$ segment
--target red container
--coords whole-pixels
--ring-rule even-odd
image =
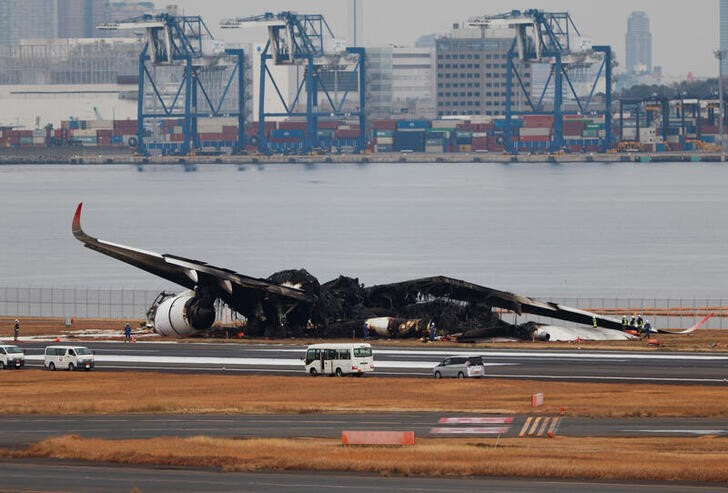
[[[523,115],[523,126],[527,128],[545,128],[552,127],[554,121],[553,116],[549,115]]]
[[[533,136],[523,137],[523,136],[519,138],[520,142],[549,142],[550,140],[550,136]]]
[[[184,142],[185,138],[183,134],[170,134],[169,137],[170,141],[173,142]]]
[[[370,123],[372,129],[377,130],[386,130],[395,131],[397,126],[396,120],[386,119],[382,119],[378,120],[371,120]]]
[[[575,136],[577,135],[581,136],[585,127],[585,123],[582,121],[567,121],[569,120],[563,122],[564,135],[571,135]]]
[[[342,130],[337,130],[334,135],[334,139],[344,139],[359,138],[359,129],[344,129]]]
[[[306,130],[306,122],[302,121],[282,121],[284,122],[279,122],[278,129],[283,130]]]
[[[202,141],[220,141],[224,140],[224,134],[220,133],[199,133],[199,139]]]
[[[338,128],[339,124],[339,122],[335,120],[324,120],[318,122],[318,128],[321,129],[334,130]]]

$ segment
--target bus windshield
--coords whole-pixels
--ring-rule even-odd
[[[372,355],[372,351],[370,347],[356,347],[358,348],[354,348],[354,356],[357,357],[371,357]]]

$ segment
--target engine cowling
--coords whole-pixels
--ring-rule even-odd
[[[211,303],[206,303],[192,290],[179,295],[168,298],[158,305],[154,315],[154,331],[162,336],[173,337],[187,337],[206,330],[212,326],[215,320],[215,310]]]

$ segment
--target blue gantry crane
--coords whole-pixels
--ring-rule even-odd
[[[214,37],[200,16],[182,16],[167,12],[161,14],[140,16],[117,22],[98,25],[101,30],[142,29],[146,30],[146,42],[139,58],[138,120],[137,125],[137,153],[147,155],[150,149],[157,148],[166,153],[187,155],[201,148],[198,127],[199,120],[205,118],[226,117],[237,118],[237,140],[229,143],[235,152],[245,147],[245,104],[244,51],[240,49],[226,49],[214,44]],[[182,120],[184,139],[180,142],[147,142],[155,139],[146,124],[151,121],[176,118]],[[212,74],[226,74],[216,78],[217,84],[207,83]]]
[[[514,140],[513,116],[517,114],[513,109],[514,82],[523,94],[532,114],[554,114],[554,127],[550,150],[556,152],[565,146],[563,129],[564,103],[563,98],[565,83],[574,98],[580,115],[603,114],[605,118],[605,135],[600,140],[600,151],[605,152],[611,145],[612,59],[611,47],[603,45],[574,46],[573,39],[581,36],[570,15],[566,12],[547,12],[535,9],[522,11],[516,10],[501,14],[470,19],[469,24],[486,28],[509,28],[515,31],[514,41],[507,55],[506,94],[504,145],[509,152],[518,152]],[[539,99],[532,97],[515,63],[516,58],[523,63],[551,63],[551,70]],[[596,63],[600,64],[587,98],[579,96],[569,76],[569,68],[575,66],[588,66]],[[603,75],[605,80],[605,93],[602,106],[592,109],[598,83]],[[545,111],[544,99],[549,87],[553,87],[554,99],[552,111]]]
[[[366,142],[366,60],[364,47],[347,47],[337,44],[332,31],[323,16],[319,14],[302,14],[286,11],[278,13],[266,13],[258,16],[233,18],[221,21],[221,28],[234,28],[264,26],[268,28],[268,39],[260,54],[258,129],[257,139],[260,152],[269,154],[270,148],[267,138],[265,122],[267,118],[284,117],[305,118],[306,124],[301,151],[307,153],[321,147],[318,131],[318,118],[359,118],[359,134],[355,151],[364,149]],[[268,62],[278,65],[296,65],[304,67],[304,74],[292,98],[285,96],[269,67]],[[353,58],[353,68],[347,72],[343,89],[335,86],[325,75],[327,67],[341,67],[347,65],[341,61]],[[284,109],[277,112],[269,111],[266,107],[266,81],[270,81]],[[359,95],[358,105],[351,109],[346,106],[356,89]],[[298,110],[302,106],[305,97],[305,111]]]

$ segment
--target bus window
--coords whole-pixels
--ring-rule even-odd
[[[361,347],[357,348],[354,348],[354,356],[357,357],[371,357],[372,355],[372,351],[370,347]]]
[[[350,360],[351,358],[350,351],[348,350],[338,350],[338,358],[336,359],[345,360]]]
[[[308,349],[306,356],[306,364],[308,364],[312,362],[320,359],[320,350],[318,349]]]

